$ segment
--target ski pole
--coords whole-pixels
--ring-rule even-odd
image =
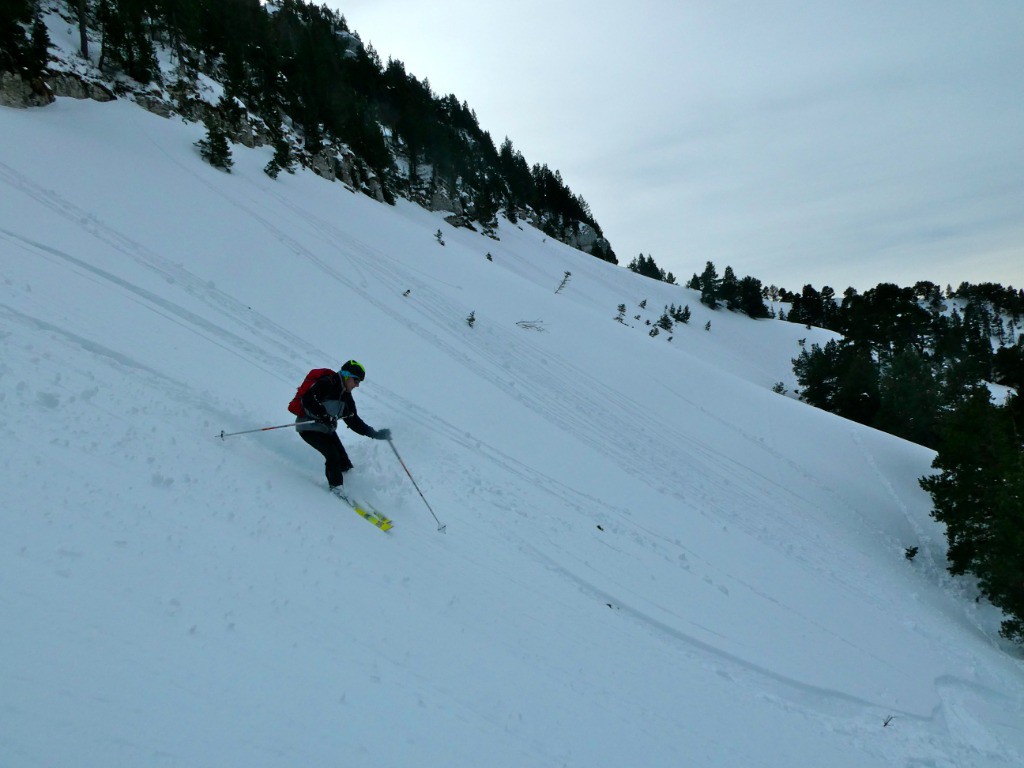
[[[229,433],[226,433],[222,430],[218,436],[223,439],[229,436],[233,436],[267,431],[290,427],[294,427],[302,424],[311,423],[311,419],[305,421],[295,422],[274,426],[264,427],[255,429]]]
[[[438,531],[446,534],[446,525],[441,523],[427,501],[425,497],[396,449],[392,440],[388,439],[389,445],[408,476],[433,517],[438,524]]]

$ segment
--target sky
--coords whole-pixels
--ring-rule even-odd
[[[274,149],[233,146],[230,175],[200,160],[203,124],[162,118],[123,98],[108,103],[64,98],[45,108],[0,110],[0,335],[0,411],[6,448],[0,452],[0,766],[310,767],[574,768],[748,768],[1018,768],[1024,764],[1024,666],[1020,649],[997,637],[1000,614],[945,569],[945,535],[917,478],[929,472],[934,452],[775,393],[773,383],[794,387],[790,361],[801,339],[821,344],[833,333],[704,307],[696,291],[644,278],[553,241],[535,228],[502,222],[497,242],[403,199],[388,206],[302,169],[271,179],[262,171]],[[389,533],[373,527],[328,493],[322,458],[288,428],[220,438],[220,434],[294,423],[285,407],[308,369],[363,362],[368,376],[355,393],[360,416],[375,428],[387,427],[415,488],[386,442],[340,433],[354,465],[344,487],[395,520]],[[668,303],[689,303],[692,320],[652,337],[650,328]],[[52,19],[51,33],[68,49],[76,31]],[[624,323],[614,321],[618,303],[630,303]]]
[[[712,2],[641,0],[626,4],[604,0],[508,0],[499,4],[467,0],[328,0],[384,59],[397,58],[441,95],[452,93],[468,103],[498,145],[507,135],[529,161],[560,170],[571,190],[585,198],[623,264],[642,252],[684,281],[708,261],[795,291],[806,283],[865,289],[882,282],[993,282],[1024,286],[1024,44],[1024,5],[1014,0],[877,2]]]

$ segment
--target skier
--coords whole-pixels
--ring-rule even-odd
[[[343,497],[343,473],[354,467],[336,431],[339,418],[350,429],[358,434],[380,440],[391,440],[390,429],[373,429],[358,416],[352,392],[365,378],[365,368],[355,360],[349,360],[337,372],[327,371],[313,382],[301,395],[299,401],[302,413],[298,415],[296,428],[302,439],[322,454],[325,459],[325,473],[331,492]]]

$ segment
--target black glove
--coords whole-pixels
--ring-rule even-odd
[[[327,427],[333,431],[337,426],[337,418],[333,416],[329,415],[325,415],[317,420],[323,425]]]
[[[382,440],[391,440],[391,434],[390,429],[382,429],[376,430],[369,436],[373,439]]]

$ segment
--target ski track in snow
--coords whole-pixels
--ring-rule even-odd
[[[6,183],[15,191],[30,197],[65,219],[77,225],[85,233],[160,276],[166,283],[177,286],[208,309],[255,334],[260,341],[276,347],[283,353],[306,346],[302,340],[248,309],[231,297],[204,282],[184,268],[173,264],[67,201],[51,190],[43,190],[0,162],[0,180]],[[135,285],[71,255],[5,229],[0,229],[3,236],[44,254],[53,262],[64,261],[66,265],[131,294],[144,306],[162,316],[184,324],[207,340],[217,344],[227,353],[241,356],[248,362],[264,366],[264,370],[283,367],[285,357],[269,355],[262,345],[253,344],[240,335],[150,291]],[[293,352],[286,359],[294,365],[295,356]]]

